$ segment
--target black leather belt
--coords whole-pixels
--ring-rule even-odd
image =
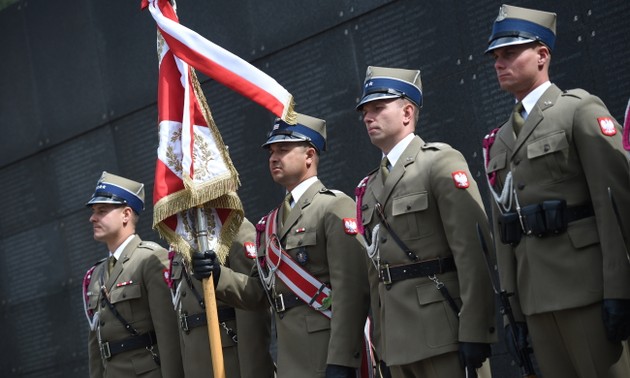
[[[154,331],[153,331],[139,335],[132,336],[117,342],[104,342],[100,343],[100,350],[102,358],[108,360],[114,356],[123,352],[136,349],[150,347],[157,342],[156,336]]]
[[[567,219],[567,223],[569,223],[582,219],[594,216],[594,210],[591,203],[587,203],[589,204],[584,205],[568,207],[565,210]]]
[[[453,257],[447,257],[445,258],[440,258],[413,263],[395,266],[391,266],[388,264],[381,265],[379,271],[379,277],[380,281],[387,285],[397,281],[405,280],[410,278],[423,277],[439,274],[456,270],[455,262]]]
[[[189,332],[190,330],[200,326],[204,326],[207,325],[207,317],[205,312],[190,315],[184,314],[180,314],[180,326],[184,332]],[[220,323],[236,319],[235,311],[233,307],[224,307],[217,309],[219,321]]]
[[[286,311],[291,308],[296,307],[300,305],[305,305],[306,303],[296,296],[292,294],[284,294],[280,293],[274,297],[274,307],[277,313],[281,313]]]

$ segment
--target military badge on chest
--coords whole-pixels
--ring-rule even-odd
[[[306,247],[299,247],[296,254],[296,259],[299,264],[303,266],[307,264],[309,260],[309,256]]]

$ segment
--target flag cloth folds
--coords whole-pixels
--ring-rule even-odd
[[[629,150],[630,152],[630,100],[629,98],[628,104],[626,108],[624,119],[623,130],[623,143],[624,149]]]
[[[196,249],[196,209],[201,206],[207,218],[207,231],[209,248],[215,251],[222,263],[228,254],[231,243],[243,220],[242,204],[235,191],[241,183],[213,119],[193,68],[173,50],[158,27],[157,48],[159,63],[158,102],[159,143],[158,147],[153,198],[154,206],[153,227],[188,260],[192,249]],[[168,1],[160,1],[160,6],[167,8],[170,22],[177,23],[177,16]]]
[[[232,53],[209,41],[197,33],[185,27],[179,23],[174,10],[168,0],[142,0],[141,6],[143,9],[148,7],[157,24],[158,29],[171,50],[179,58],[204,74],[261,105],[289,124],[295,124],[297,116],[293,108],[293,96],[275,80],[249,63]]]

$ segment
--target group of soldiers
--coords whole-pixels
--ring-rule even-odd
[[[500,88],[515,96],[515,108],[508,120],[482,140],[486,173],[480,183],[489,187],[492,215],[489,223],[477,184],[462,154],[445,143],[425,142],[415,133],[424,100],[419,70],[369,66],[358,106],[370,141],[382,152],[382,163],[358,184],[354,198],[325,186],[317,177],[319,160],[327,148],[325,120],[299,113],[295,125],[277,119],[263,147],[269,151],[269,170],[274,181],[285,189],[286,199],[255,225],[245,220],[224,265],[213,251],[194,251],[189,267],[181,257],[135,235],[135,225],[144,205],[144,189],[141,183],[104,172],[89,203],[95,239],[107,244],[110,256],[89,269],[83,284],[89,324],[90,377],[198,377],[212,375],[201,279],[211,278],[216,288],[227,377],[459,377],[490,376],[488,365],[492,344],[498,342],[494,294],[501,292],[507,345],[525,374],[534,375],[528,351],[533,350],[540,372],[546,377],[629,377],[630,371],[623,346],[630,333],[630,265],[628,253],[630,200],[630,176],[627,153],[622,146],[622,130],[600,99],[581,89],[563,91],[550,82],[548,72],[556,37],[556,13],[503,5],[493,26],[486,53],[492,57]],[[270,324],[273,317],[278,358],[273,362],[270,353]],[[492,278],[495,257],[499,282]]]

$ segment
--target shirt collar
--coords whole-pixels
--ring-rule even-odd
[[[528,94],[522,101],[523,106],[526,113],[522,117],[526,119],[528,114],[530,114],[531,111],[540,98],[544,93],[551,85],[551,81],[546,81]]]
[[[291,208],[293,208],[294,204],[298,202],[301,196],[305,193],[308,188],[318,180],[317,176],[313,176],[303,181],[294,188],[291,192],[292,197]]]
[[[119,260],[122,253],[125,248],[135,236],[135,234],[131,234],[113,253],[112,254],[110,250],[110,256],[112,255],[116,258],[117,262]]]
[[[393,149],[386,155],[382,155],[387,157],[390,165],[390,168],[394,166],[404,151],[411,142],[415,135],[415,134],[411,133],[405,137],[395,145]]]

